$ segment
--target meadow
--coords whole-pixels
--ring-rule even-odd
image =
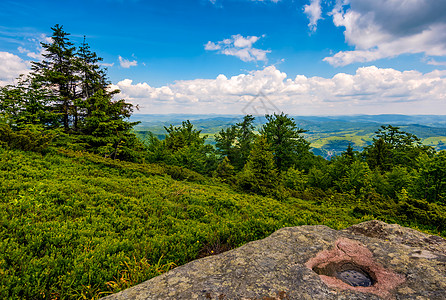
[[[355,216],[350,205],[332,205],[333,197],[321,195],[318,200],[307,200],[291,197],[282,200],[236,192],[228,185],[186,170],[173,170],[166,166],[155,164],[138,164],[107,159],[92,154],[65,150],[44,154],[0,148],[0,271],[0,299],[95,299],[141,282],[177,266],[197,258],[218,253],[267,236],[281,227],[308,224],[323,224],[338,229],[373,218],[372,216]]]

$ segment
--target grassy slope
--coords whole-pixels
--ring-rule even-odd
[[[183,264],[198,257],[220,252],[266,236],[281,227],[308,224],[325,224],[335,228],[342,228],[364,220],[352,217],[349,208],[339,206],[333,207],[319,203],[291,198],[281,201],[259,196],[238,193],[222,183],[174,181],[159,165],[141,165],[112,161],[85,154],[75,153],[61,153],[42,155],[17,151],[8,151],[0,148],[0,298],[53,299],[89,299],[130,286],[157,275],[175,265]]]
[[[329,194],[314,192],[303,192],[299,194],[301,199],[290,197],[280,200],[237,192],[227,185],[197,176],[191,178],[198,181],[176,181],[166,173],[177,175],[181,170],[175,169],[173,173],[166,167],[154,164],[138,164],[114,161],[89,154],[63,151],[45,155],[0,149],[0,299],[95,299],[106,294],[131,286],[157,275],[173,267],[203,256],[215,254],[267,236],[281,227],[308,224],[323,224],[338,229],[373,218],[369,214],[380,216],[385,220],[415,227],[420,225],[411,221],[415,215],[407,220],[392,216],[396,208],[363,205],[360,201],[346,194]],[[438,208],[433,214],[444,214],[444,208]],[[417,210],[408,206],[409,213]]]

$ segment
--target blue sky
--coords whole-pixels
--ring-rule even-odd
[[[416,0],[203,0],[177,1],[109,0],[71,1],[16,1],[2,0],[0,4],[0,84],[12,83],[17,75],[27,71],[31,60],[39,59],[42,50],[38,44],[52,34],[50,27],[60,23],[77,44],[86,36],[91,48],[103,57],[113,87],[121,89],[120,97],[140,106],[140,113],[261,113],[265,102],[275,109],[291,114],[318,115],[401,113],[406,114],[446,114],[446,1]]]

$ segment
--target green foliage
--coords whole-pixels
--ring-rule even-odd
[[[222,162],[219,163],[216,170],[214,172],[214,176],[219,178],[223,180],[225,182],[231,182],[235,174],[235,170],[233,166],[231,165],[228,157],[227,156],[223,158]]]
[[[432,154],[433,151],[431,147],[423,146],[420,139],[415,135],[400,130],[399,127],[395,127],[390,125],[386,126],[383,125],[377,132],[372,145],[365,148],[364,155],[371,168],[378,168],[383,171],[389,171],[394,165],[403,165],[412,167],[416,167],[416,159],[421,153]]]
[[[298,128],[294,121],[285,114],[281,114],[279,115],[274,113],[273,115],[267,115],[265,116],[268,122],[262,127],[261,134],[265,136],[272,149],[276,166],[279,171],[285,171],[291,167],[301,167],[300,164],[303,160],[309,156],[310,144],[300,135],[305,132],[305,130]]]
[[[349,167],[346,171],[345,176],[338,179],[334,182],[339,191],[343,192],[347,192],[351,191],[358,196],[362,190],[368,190],[371,183],[370,180],[370,172],[371,172],[367,163],[358,161],[354,161]]]
[[[198,147],[203,146],[205,141],[206,137],[201,137],[200,134],[201,131],[195,129],[188,119],[187,121],[183,122],[181,126],[177,127],[170,125],[169,127],[165,127],[167,134],[165,140],[165,145],[168,150],[176,151],[182,148],[189,147]]]
[[[161,258],[157,263],[152,265],[148,261],[145,257],[138,261],[134,256],[133,259],[128,259],[120,263],[121,269],[117,277],[113,280],[106,283],[113,293],[114,293],[133,286],[143,281],[147,278],[155,277],[168,271],[172,268],[175,267],[175,263],[171,262],[166,264],[161,264]]]
[[[132,112],[132,106],[123,100],[113,101],[111,99],[113,93],[108,93],[103,90],[99,90],[80,105],[90,111],[89,115],[78,125],[83,134],[79,136],[79,141],[86,145],[86,150],[109,157],[133,161],[138,161],[141,155],[137,152],[144,152],[143,144],[136,138],[135,134],[131,132],[132,127],[138,122],[129,122],[124,119],[129,118]]]
[[[52,30],[51,42],[41,44],[44,50],[42,61],[32,63],[32,71],[28,77],[21,77],[17,86],[8,86],[0,88],[0,117],[5,118],[7,123],[13,131],[9,136],[17,136],[17,142],[8,142],[9,146],[24,149],[24,141],[28,138],[37,143],[35,129],[43,130],[63,128],[65,135],[59,133],[60,139],[55,139],[56,144],[60,145],[62,140],[66,142],[70,148],[83,149],[109,157],[135,161],[139,161],[143,159],[144,146],[131,131],[136,122],[131,122],[127,120],[133,112],[133,106],[123,100],[114,101],[112,96],[120,91],[107,91],[109,84],[106,78],[105,71],[101,69],[99,63],[102,59],[92,52],[85,40],[77,52],[74,45],[69,39],[70,34],[64,31],[62,26],[56,25]],[[42,148],[47,146],[46,140],[42,139]],[[29,147],[34,148],[38,147],[31,143]],[[70,133],[71,137],[65,136]],[[45,131],[41,135],[46,135]]]
[[[324,224],[339,229],[358,222],[377,218],[446,236],[446,153],[423,145],[418,137],[393,126],[381,126],[370,144],[359,154],[342,137],[332,144],[348,146],[343,153],[329,161],[312,154],[300,128],[285,114],[266,115],[267,122],[256,136],[253,116],[247,114],[241,122],[221,130],[215,137],[217,150],[207,143],[207,136],[186,120],[179,126],[164,127],[166,133],[164,141],[149,132],[143,144],[131,130],[138,123],[128,121],[134,107],[123,100],[112,100],[117,91],[107,92],[108,81],[99,64],[101,60],[85,42],[76,50],[61,26],[56,25],[53,29],[52,42],[42,44],[45,51],[43,62],[34,62],[32,76],[20,78],[18,86],[5,86],[0,91],[0,299],[93,299],[131,286],[198,257],[220,253],[252,240],[263,238],[280,227],[307,224]],[[242,193],[233,191],[235,185]]]
[[[370,167],[379,169],[383,171],[388,171],[392,166],[391,147],[381,138],[380,138],[374,142],[372,146],[368,148],[368,153],[366,151],[367,161]]]
[[[406,167],[400,166],[395,166],[392,171],[385,173],[385,182],[383,183],[387,185],[387,191],[381,193],[390,197],[396,199],[399,192],[403,190],[403,189],[407,190],[414,182],[414,177],[413,172],[410,172]]]
[[[255,128],[253,124],[255,118],[251,115],[245,115],[242,122],[236,123],[237,133],[237,147],[239,155],[238,154],[239,160],[235,162],[236,166],[240,169],[244,166],[247,161],[254,143],[256,136],[254,132]]]
[[[271,151],[271,145],[267,143],[266,137],[260,136],[256,141],[253,146],[247,162],[243,170],[238,175],[236,184],[244,190],[265,195],[270,194],[277,186],[279,177],[275,166],[273,153]]]
[[[8,85],[0,88],[0,115],[7,119],[10,126],[15,130],[20,130],[23,126],[30,125],[39,125],[44,129],[53,128],[58,117],[57,113],[53,113],[50,103],[53,99],[48,95],[48,91],[43,88],[42,85],[37,82],[30,77],[20,76],[18,80],[17,86]]]
[[[50,152],[44,156],[34,153],[0,148],[0,267],[2,274],[0,281],[0,299],[93,299],[138,283],[166,271],[174,265],[180,265],[204,255],[210,255],[265,237],[281,227],[308,224],[325,224],[339,229],[367,219],[349,216],[349,209],[325,206],[323,199],[318,202],[289,198],[279,201],[273,198],[237,193],[225,184],[208,182],[204,183],[177,181],[166,175],[166,167],[154,164],[140,164],[108,159],[88,153],[62,150],[60,154]]]
[[[446,151],[441,151],[431,157],[425,154],[420,156],[418,159],[419,168],[415,177],[412,194],[419,198],[423,198],[430,202],[437,202],[446,204]]]
[[[241,122],[221,130],[218,134],[215,135],[217,152],[223,157],[227,157],[236,170],[238,171],[242,169],[246,163],[256,136],[254,132],[255,127],[252,122],[256,119],[251,115],[245,115],[242,122]]]
[[[199,173],[205,174],[209,174],[217,168],[217,159],[214,148],[210,145],[205,143],[207,136],[200,136],[200,131],[195,129],[193,125],[188,121],[184,121],[181,126],[174,126],[164,127],[167,132],[165,139],[161,141],[151,133],[146,141],[149,154],[149,160],[153,162],[157,161],[176,166],[184,167]]]
[[[170,165],[164,165],[164,169],[166,174],[170,175],[172,179],[179,180],[184,180],[194,182],[205,182],[206,180],[204,176],[198,173],[188,169],[180,166]]]
[[[70,34],[64,31],[62,26],[58,24],[52,28],[53,33],[51,37],[51,43],[41,43],[44,50],[44,60],[40,62],[34,62],[32,67],[34,80],[46,87],[48,91],[51,91],[54,101],[56,101],[55,107],[61,118],[61,122],[65,130],[68,130],[70,126],[70,112],[73,102],[76,97],[73,87],[78,79],[75,66],[75,48],[68,38]]]
[[[352,212],[353,215],[357,217],[366,216],[372,216],[374,217],[390,223],[397,223],[406,226],[424,229],[429,229],[436,233],[444,236],[446,233],[446,208],[443,206],[431,203],[424,200],[414,199],[410,197],[405,189],[403,189],[398,194],[397,199],[385,198],[375,193],[371,193],[367,198],[356,204]]]
[[[329,189],[332,185],[333,179],[330,174],[328,165],[326,167],[322,169],[322,168],[313,167],[309,170],[308,177],[308,183],[313,187],[319,188],[323,190]]]
[[[13,131],[8,124],[0,123],[0,145],[9,149],[18,149],[22,150],[29,151],[41,152],[47,148],[55,136],[55,132],[50,130],[43,130],[37,125],[24,125],[20,131]]]
[[[307,175],[302,171],[291,168],[290,167],[287,171],[282,174],[283,182],[285,187],[294,190],[299,191],[303,191],[308,185],[308,175]]]

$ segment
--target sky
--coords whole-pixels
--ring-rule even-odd
[[[446,115],[446,0],[175,0],[129,0],[27,1],[1,0],[0,5],[0,86],[15,83],[18,75],[29,71],[31,61],[41,60],[42,50],[39,42],[48,42],[54,25],[60,23],[76,45],[80,44],[85,36],[92,50],[102,57],[112,87],[122,91],[117,96],[139,106],[138,114],[259,114],[282,112],[292,115],[412,114],[433,114]]]

